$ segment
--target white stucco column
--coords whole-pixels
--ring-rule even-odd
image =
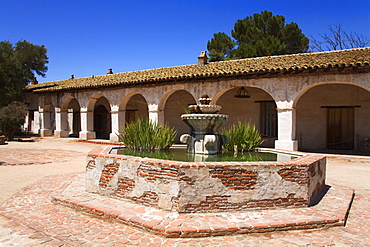
[[[155,123],[162,125],[164,124],[164,112],[158,109],[158,105],[156,104],[151,104],[148,106],[149,114],[149,120]]]
[[[74,126],[73,125],[73,120],[74,122],[73,115],[73,109],[68,109],[67,115],[68,123],[67,121],[68,129],[68,133],[70,134],[74,134],[73,131]]]
[[[110,138],[109,136],[110,142],[119,142],[118,136],[117,135],[119,132],[120,127],[119,124],[119,111],[118,106],[113,106],[111,112],[111,128],[112,132],[110,134]]]
[[[81,113],[81,130],[79,134],[79,138],[83,140],[96,139],[96,134],[94,130],[93,129],[93,124],[94,116],[92,111],[89,111],[85,108],[81,108],[80,115]]]
[[[32,128],[32,133],[36,134],[40,132],[41,126],[41,121],[40,123],[41,119],[40,113],[39,111],[35,111],[34,114],[34,120],[33,124],[31,128]]]
[[[67,116],[68,118],[67,112],[63,112],[60,108],[55,108],[55,113],[56,129],[54,132],[54,137],[59,138],[64,138],[69,136],[68,127],[67,125],[68,121]]]
[[[277,110],[278,116],[278,140],[275,141],[275,148],[277,149],[290,150],[294,151],[298,150],[298,143],[296,139],[295,141],[296,129],[296,110],[292,108],[286,108],[282,109],[278,108]]]
[[[44,109],[42,108],[39,109],[41,124],[40,135],[41,137],[52,136],[51,121],[50,115],[50,111],[44,111]]]

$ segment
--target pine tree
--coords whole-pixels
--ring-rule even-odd
[[[224,33],[214,34],[214,38],[208,41],[207,47],[212,60],[217,61],[227,59],[236,59],[261,56],[288,54],[307,52],[308,48],[309,40],[302,32],[296,23],[285,24],[285,17],[280,15],[273,16],[272,12],[266,11],[262,11],[261,13],[257,13],[242,20],[239,20],[235,23],[234,28],[231,33],[235,41],[233,40]],[[229,39],[228,45],[232,43],[238,47],[229,49],[231,48],[218,40],[227,40]],[[219,34],[223,34],[222,39],[217,36],[222,36]],[[214,43],[218,45],[209,46]],[[219,54],[225,54],[222,56]]]

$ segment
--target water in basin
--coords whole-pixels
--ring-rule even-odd
[[[129,149],[121,147],[113,147],[110,152],[112,154],[119,154],[132,156],[144,158],[152,158],[159,159],[180,161],[185,162],[246,162],[269,161],[289,161],[300,156],[296,154],[281,153],[279,152],[261,151],[236,153],[229,151],[224,151],[219,154],[206,155],[202,154],[186,153],[186,148],[182,147],[173,147],[166,151],[142,151]]]

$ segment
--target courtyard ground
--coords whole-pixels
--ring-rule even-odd
[[[0,214],[7,207],[12,208],[12,212],[6,217],[0,215],[0,246],[370,246],[370,156],[329,155],[327,162],[327,185],[334,184],[355,189],[355,196],[346,226],[323,229],[241,235],[190,239],[164,238],[138,229],[99,218],[95,218],[59,205],[51,204],[50,197],[63,186],[63,182],[84,172],[85,168],[86,153],[100,144],[78,142],[74,139],[35,138],[25,140],[21,142],[10,142],[6,145],[0,145],[0,204],[4,205],[0,210]]]

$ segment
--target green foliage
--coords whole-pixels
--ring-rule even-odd
[[[236,44],[228,35],[222,32],[218,32],[220,33],[215,33],[213,38],[207,43],[207,48],[209,52],[210,57],[210,61],[217,61],[224,60],[225,58],[230,56],[233,49]]]
[[[9,41],[0,42],[0,95],[3,95],[0,99],[0,107],[4,106],[14,101],[21,101],[24,90],[24,87],[35,78],[35,73],[40,76],[44,76],[47,69],[48,58],[46,54],[47,50],[44,46],[35,45],[25,40],[17,42],[14,47]]]
[[[1,108],[0,111],[0,129],[4,134],[6,136],[8,140],[12,140],[14,137],[15,132],[19,129],[24,122],[28,111],[27,107],[25,104],[18,102],[14,102],[6,106]]]
[[[308,48],[309,40],[302,32],[296,23],[285,24],[285,17],[280,15],[273,16],[272,12],[266,11],[262,11],[261,13],[257,13],[242,20],[236,22],[232,31],[232,37],[236,40],[234,41],[224,33],[220,33],[214,34],[214,38],[207,42],[207,46],[210,56],[210,61],[218,61],[228,59],[238,59],[250,57],[300,53],[307,52]],[[230,40],[227,42],[221,42],[224,40]],[[238,45],[236,49],[232,48],[236,45]],[[230,49],[230,44],[234,44]],[[215,43],[215,45],[209,45]]]
[[[221,133],[227,136],[229,140],[227,144],[223,144],[224,148],[231,151],[249,151],[254,149],[263,143],[261,136],[259,132],[254,126],[249,123],[245,123],[240,121],[231,126],[230,129],[223,129]]]
[[[161,126],[154,123],[148,120],[140,118],[135,122],[129,124],[123,129],[123,133],[118,134],[119,140],[124,143],[126,147],[133,149],[140,150],[157,150],[168,149],[174,142],[177,132],[172,128],[167,125]]]

